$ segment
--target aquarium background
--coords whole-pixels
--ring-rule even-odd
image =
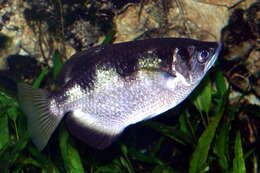
[[[228,1],[200,0],[102,0],[98,1],[92,0],[0,0],[0,169],[0,173],[34,173],[38,172],[47,173],[138,173],[201,173],[206,172],[259,173],[259,152],[260,106],[260,51],[259,47],[260,23],[260,2],[253,0],[232,0]],[[32,143],[27,130],[26,119],[17,102],[16,95],[16,82],[24,82],[42,88],[53,90],[57,88],[56,84],[60,69],[66,60],[75,53],[97,45],[114,43],[158,37],[186,37],[200,40],[215,41],[222,41],[223,49],[217,62],[191,96],[177,107],[153,119],[130,126],[113,145],[104,150],[97,150],[88,146],[70,135],[64,122],[60,125],[43,151],[38,151]]]

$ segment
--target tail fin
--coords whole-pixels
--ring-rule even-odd
[[[51,111],[50,106],[50,101],[48,98],[48,92],[44,90],[40,89],[34,88],[28,85],[19,83],[18,86],[18,98],[20,105],[22,109],[25,113],[27,117],[27,125],[33,142],[39,150],[42,150],[47,144],[52,134],[57,127],[61,120],[63,116],[64,115],[56,115]]]

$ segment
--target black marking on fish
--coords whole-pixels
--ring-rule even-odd
[[[110,68],[115,68],[118,73],[123,77],[130,76],[139,70],[137,66],[137,63],[140,56],[141,55],[145,56],[149,50],[157,49],[156,53],[158,57],[162,60],[161,68],[165,70],[171,74],[173,73],[171,68],[173,51],[175,48],[179,48],[180,52],[178,53],[179,57],[188,59],[182,62],[183,66],[181,63],[180,67],[185,69],[189,68],[188,53],[184,46],[190,45],[204,49],[208,47],[217,47],[217,43],[213,42],[207,42],[207,46],[203,45],[205,43],[195,40],[180,38],[158,38],[156,39],[151,39],[128,42],[116,44],[110,44],[96,47],[79,53],[71,57],[65,64],[61,73],[60,81],[60,85],[63,86],[68,85],[72,86],[76,83],[80,84],[82,88],[90,87],[94,85],[95,77],[95,72],[97,65],[104,66]]]

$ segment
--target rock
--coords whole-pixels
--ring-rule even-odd
[[[230,8],[236,7],[243,8],[248,8],[250,3],[251,4],[255,1],[251,0],[245,0],[247,1],[243,0],[192,0],[195,1],[208,4],[219,6],[224,6]]]
[[[19,1],[15,0],[13,1],[2,1],[0,5],[0,14],[1,18],[0,19],[0,30],[1,34],[2,34],[9,38],[9,40],[8,47],[5,48],[0,50],[0,68],[2,69],[6,69],[6,59],[5,59],[7,55],[14,54],[18,53],[20,49],[21,38],[23,31],[21,30],[23,30],[22,26],[24,25],[24,20],[23,22],[21,15],[22,17],[21,9],[18,4]]]
[[[75,52],[73,48],[68,45],[64,45],[60,42],[54,39],[54,37],[47,32],[46,33],[47,27],[46,23],[35,23],[35,30],[32,29],[25,17],[24,14],[25,9],[29,7],[27,5],[25,2],[18,0],[11,1],[5,1],[5,4],[1,4],[0,12],[0,16],[2,16],[1,21],[1,28],[0,32],[10,38],[11,42],[9,44],[8,48],[2,50],[0,58],[1,64],[1,69],[8,68],[4,65],[7,57],[14,54],[29,56],[34,57],[41,62],[49,63],[48,59],[50,59],[55,49],[62,50],[64,54],[69,56]],[[3,20],[5,15],[7,19]]]
[[[9,46],[1,50],[0,60],[2,69],[7,68],[4,64],[7,56],[15,54],[33,57],[38,61],[50,66],[52,65],[52,56],[57,49],[61,53],[63,58],[67,59],[77,51],[88,48],[96,44],[106,31],[111,29],[112,25],[111,20],[112,16],[107,15],[101,8],[102,3],[94,1],[82,2],[84,1],[72,1],[66,0],[62,1],[62,4],[57,4],[53,1],[49,0],[39,0],[35,1],[27,0],[22,1],[18,0],[7,0],[3,1],[0,1],[0,33],[1,33],[9,38]]]
[[[222,30],[222,41],[224,46],[220,60],[222,69],[227,77],[232,87],[231,94],[238,91],[242,93],[247,100],[248,104],[255,104],[260,105],[260,89],[259,85],[260,81],[259,79],[260,69],[260,62],[259,39],[260,41],[259,33],[260,27],[259,23],[260,19],[260,2],[256,2],[251,4],[248,8],[243,8],[249,4],[245,3],[243,7],[240,3],[241,8],[238,8],[231,10],[231,14],[230,16],[228,25]]]
[[[220,30],[224,27],[227,22],[228,14],[228,8],[223,6],[219,6],[187,0],[179,1],[168,1],[167,8],[160,4],[160,1],[152,1],[150,0],[149,3],[145,3],[143,8],[140,7],[140,5],[133,5],[129,7],[125,12],[119,15],[114,17],[114,22],[116,27],[117,33],[115,42],[122,42],[131,40],[136,39],[150,31],[152,31],[157,34],[149,35],[153,37],[158,37],[162,36],[167,37],[188,37],[203,40],[219,40],[220,36]]]
[[[5,35],[0,33],[0,69],[7,69],[6,60],[4,56],[7,54],[10,54],[8,53],[12,52],[12,50],[10,46],[12,43],[12,39]]]

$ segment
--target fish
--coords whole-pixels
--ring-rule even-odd
[[[176,106],[186,99],[200,82],[215,62],[221,50],[221,43],[202,41],[186,38],[153,38],[151,39],[132,41],[114,44],[106,44],[91,48],[75,54],[64,64],[60,72],[57,84],[60,88],[51,92],[44,89],[34,88],[27,84],[22,83],[18,83],[18,100],[22,110],[26,115],[28,128],[32,141],[39,150],[43,150],[47,144],[55,130],[63,118],[71,135],[82,141],[91,147],[102,150],[110,146],[128,126],[157,116]]]

